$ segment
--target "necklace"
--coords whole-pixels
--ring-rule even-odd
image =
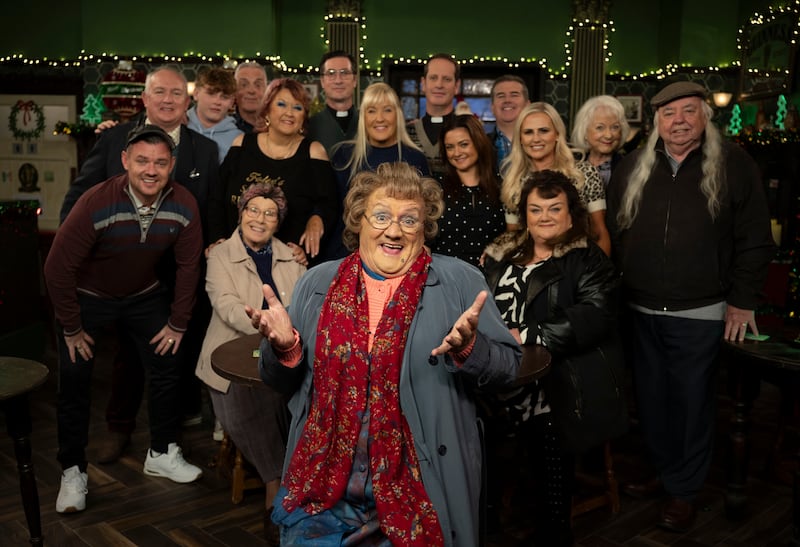
[[[271,141],[268,134],[266,138],[267,149],[268,155],[274,159],[281,160],[289,158],[292,154],[294,148],[299,141],[292,140],[288,144],[284,146],[284,151],[280,154],[278,146]]]

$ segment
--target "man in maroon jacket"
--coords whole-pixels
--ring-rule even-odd
[[[149,408],[151,443],[144,465],[144,473],[183,483],[199,479],[202,470],[184,460],[177,444],[179,371],[176,356],[192,312],[203,246],[202,229],[196,200],[186,188],[168,179],[174,164],[174,141],[162,128],[146,124],[131,131],[121,157],[125,172],[89,189],[81,196],[57,233],[44,267],[47,287],[62,334],[59,338],[59,387],[57,411],[59,447],[58,458],[64,470],[56,506],[58,513],[82,511],[85,507],[87,484],[85,449],[88,443],[91,383],[95,339],[100,328],[114,323],[132,335],[142,362],[149,370]],[[167,251],[175,255],[176,279],[171,303],[157,275],[156,266]]]

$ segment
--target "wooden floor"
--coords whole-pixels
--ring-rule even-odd
[[[45,544],[56,546],[121,546],[126,545],[163,546],[241,546],[262,544],[263,491],[249,491],[239,505],[231,504],[229,482],[208,465],[214,458],[218,445],[211,439],[212,420],[206,408],[203,424],[185,429],[181,443],[186,459],[204,468],[204,477],[194,484],[180,485],[167,480],[145,476],[141,473],[148,437],[145,427],[139,426],[127,455],[114,465],[89,465],[89,493],[86,511],[71,515],[58,515],[54,508],[61,470],[55,458],[57,446],[54,405],[56,380],[52,351],[45,360],[52,372],[47,384],[32,396],[34,466],[38,482]],[[730,404],[724,393],[724,373],[720,379],[719,423],[715,458],[709,482],[698,499],[699,512],[696,526],[686,534],[667,533],[653,526],[660,510],[658,501],[642,502],[623,497],[621,511],[615,518],[602,508],[577,518],[574,524],[577,544],[588,547],[722,546],[733,547],[786,545],[791,536],[791,488],[775,479],[765,478],[764,467],[766,448],[774,435],[777,416],[777,394],[774,387],[765,385],[754,409],[752,435],[756,442],[751,456],[748,513],[744,521],[730,522],[724,515],[725,451]],[[19,494],[13,448],[5,433],[5,417],[0,413],[0,511],[0,546],[26,546],[28,537]],[[643,467],[641,439],[635,430],[615,444],[617,473],[621,480],[637,477]],[[97,441],[105,432],[103,414],[108,392],[108,372],[100,363],[95,370],[91,439]],[[529,522],[524,516],[490,539],[490,547],[531,546]],[[797,451],[797,430],[790,431],[786,451]],[[88,456],[92,462],[96,450],[90,440]]]

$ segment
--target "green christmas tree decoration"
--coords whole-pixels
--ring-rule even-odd
[[[85,100],[83,110],[80,116],[80,120],[85,122],[90,125],[98,125],[102,120],[102,114],[106,109],[101,95],[97,94],[89,94]]]
[[[728,133],[731,135],[739,135],[742,128],[741,109],[739,104],[735,104],[732,109],[731,118],[728,128]]]
[[[785,95],[780,95],[778,99],[777,106],[777,110],[775,124],[778,129],[782,131],[786,129],[784,124],[787,111],[787,103]]]

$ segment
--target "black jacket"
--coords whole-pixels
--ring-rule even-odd
[[[655,166],[643,190],[637,216],[629,229],[619,229],[616,217],[630,177],[642,150],[634,151],[623,160],[613,173],[607,194],[608,211],[606,219],[613,245],[613,256],[621,272],[627,298],[633,303],[655,310],[682,310],[696,308],[724,301],[743,309],[754,309],[766,276],[767,266],[774,254],[768,210],[759,172],[755,162],[737,145],[724,142],[724,174],[720,210],[716,219],[712,219],[707,209],[707,201],[699,186],[702,175],[702,147],[690,152],[680,166],[674,178],[662,140],[658,140]]]
[[[588,349],[604,340],[615,327],[616,314],[615,293],[618,282],[613,265],[600,248],[584,237],[570,244],[556,247],[553,258],[535,270],[530,279],[528,287],[526,321],[528,325],[536,325],[548,349],[556,357]],[[505,234],[488,247],[484,270],[490,288],[494,291],[501,275],[509,264],[501,259],[503,251],[515,247],[517,235]]]
[[[553,258],[533,271],[529,279],[525,319],[529,329],[535,325],[553,358],[550,372],[541,380],[560,437],[566,449],[578,452],[624,433],[627,428],[627,411],[623,391],[624,366],[616,321],[616,309],[618,278],[612,263],[599,247],[584,237],[554,249]],[[501,259],[507,250],[516,247],[527,234],[523,231],[516,234],[504,234],[488,247],[484,270],[490,288],[495,292],[499,280],[509,263]]]

